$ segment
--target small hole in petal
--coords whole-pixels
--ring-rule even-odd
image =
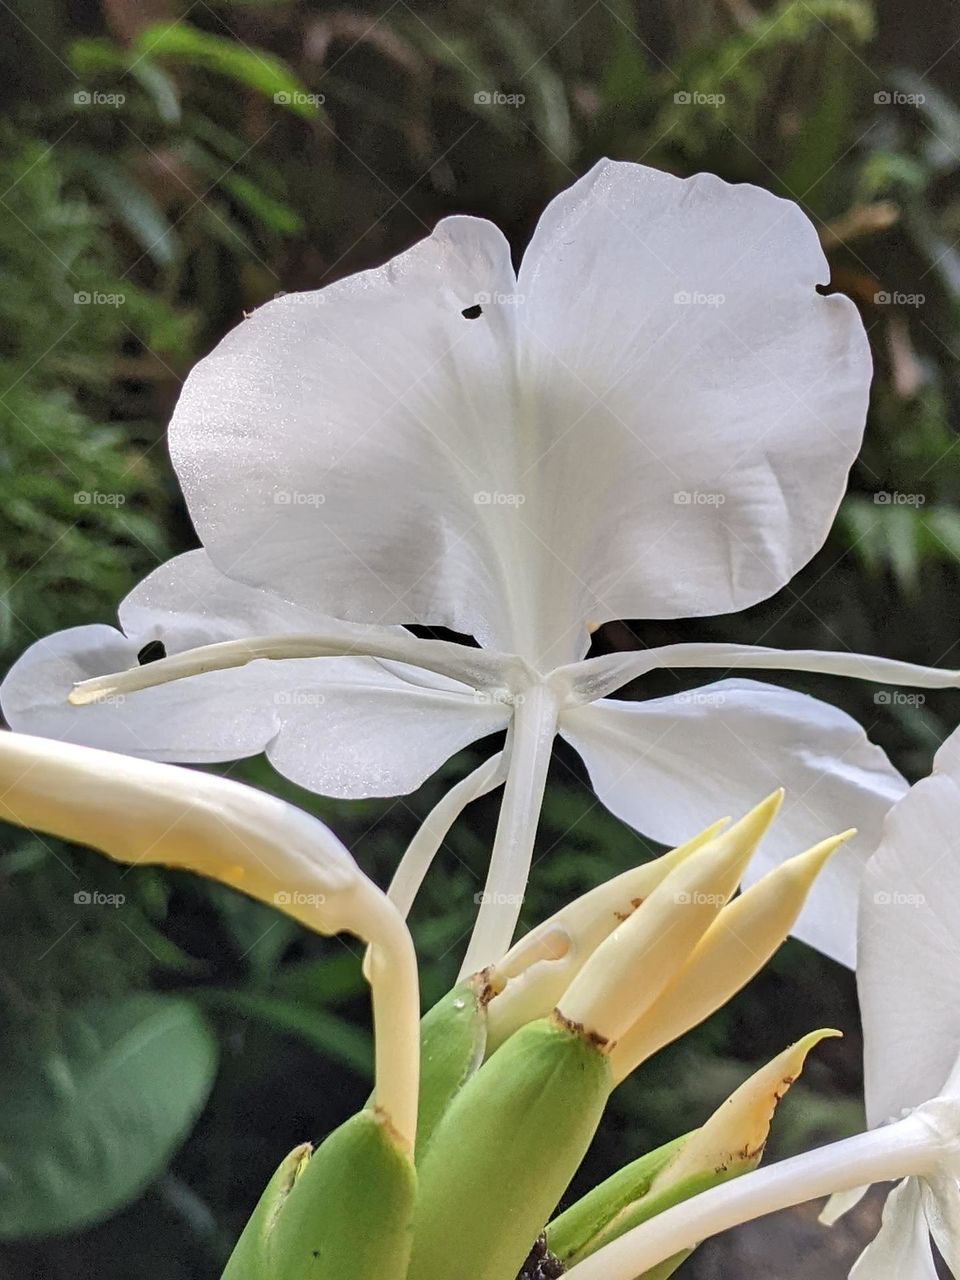
[[[154,640],[147,643],[138,653],[137,657],[139,665],[145,665],[165,658],[167,655],[165,646],[163,642],[159,640]]]
[[[471,320],[478,318],[482,315],[482,306],[479,304],[474,304],[463,309],[461,313],[464,318]]]

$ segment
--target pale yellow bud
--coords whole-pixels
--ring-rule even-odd
[[[581,1028],[608,1052],[655,1000],[673,978],[735,890],[752,855],[779,808],[784,793],[778,789],[738,822],[678,864],[640,907],[599,946],[570,985],[556,1007],[562,1018]]]
[[[731,903],[717,917],[669,985],[664,988],[655,1002],[638,1018],[611,1051],[611,1066],[618,1082],[663,1046],[676,1039],[724,1004],[762,968],[790,932],[820,871],[840,846],[854,834],[852,830],[826,840],[775,868]]]

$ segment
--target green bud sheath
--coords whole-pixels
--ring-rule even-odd
[[[641,1166],[648,1159],[662,1156],[657,1169],[647,1178],[646,1187],[638,1184],[639,1196],[631,1202],[624,1203],[603,1222],[596,1218],[593,1234],[585,1232],[575,1239],[569,1227],[563,1227],[563,1218],[570,1214],[580,1217],[582,1226],[586,1225],[586,1215],[581,1213],[581,1205],[588,1200],[598,1201],[611,1181],[629,1172],[635,1166],[629,1166],[592,1192],[547,1229],[548,1244],[551,1250],[568,1268],[630,1230],[669,1208],[710,1188],[749,1171],[758,1165],[761,1153],[740,1162],[700,1173],[658,1192],[651,1192],[652,1181],[686,1139],[684,1137],[635,1162]],[[685,1253],[658,1265],[654,1272],[637,1280],[664,1280],[674,1272],[690,1253]]]
[[[410,1157],[399,1147],[389,1126],[375,1110],[363,1110],[333,1132],[302,1167],[279,1208],[265,1244],[264,1265],[254,1280],[404,1280],[409,1259],[417,1179]],[[246,1273],[228,1273],[223,1280],[247,1280]]]
[[[417,1140],[417,1158],[420,1163],[445,1109],[483,1061],[486,1045],[486,1006],[482,975],[476,975],[457,985],[424,1016],[421,1023],[421,1069]]]
[[[626,1167],[569,1209],[546,1231],[549,1249],[569,1267],[635,1227],[679,1203],[756,1168],[761,1160],[772,1119],[780,1102],[800,1074],[809,1051],[823,1039],[840,1033],[821,1029],[801,1039],[753,1074],[716,1110],[703,1126]],[[692,1250],[661,1263],[640,1280],[666,1280]]]
[[[596,1241],[601,1237],[610,1223],[627,1208],[647,1195],[656,1176],[669,1162],[686,1139],[686,1134],[641,1157],[617,1172],[573,1205],[547,1227],[546,1238],[550,1252],[568,1267],[594,1250]]]
[[[407,1280],[461,1280],[468,1272],[472,1280],[515,1280],[532,1247],[578,1167],[595,1132],[612,1085],[608,1061],[586,1037],[550,1018],[521,1027],[467,1082],[451,1101],[437,1128],[419,1170],[419,1192],[413,1251]]]
[[[269,1274],[269,1240],[283,1206],[297,1178],[309,1159],[312,1149],[310,1144],[302,1144],[293,1150],[283,1161],[267,1185],[242,1234],[227,1264],[221,1280],[264,1280]]]

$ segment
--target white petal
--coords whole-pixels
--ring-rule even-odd
[[[252,635],[282,632],[296,634],[314,631],[327,620],[324,615],[288,601],[275,592],[253,588],[231,579],[216,568],[205,551],[200,549],[176,556],[159,567],[138,584],[119,605],[118,614],[122,629],[129,636],[164,640],[168,653],[179,652],[198,646]]]
[[[747,680],[726,680],[683,694],[642,702],[604,700],[562,713],[560,731],[583,756],[598,796],[612,811],[643,833],[666,844],[678,844],[707,823],[727,814],[740,814],[780,784],[787,792],[782,810],[748,869],[747,883],[822,839],[854,825],[860,832],[829,863],[812,892],[794,932],[797,936],[844,963],[853,964],[858,881],[864,858],[876,848],[884,814],[906,790],[906,782],[851,717],[824,702],[790,690]]]
[[[860,1203],[870,1190],[870,1185],[865,1185],[843,1192],[833,1193],[818,1216],[818,1221],[827,1226],[834,1226],[837,1221]]]
[[[242,668],[212,672],[78,707],[66,702],[72,686],[80,680],[137,665],[137,654],[147,640],[161,639],[172,654],[198,643],[244,635],[244,617],[257,626],[269,624],[311,630],[317,617],[264,593],[230,583],[209,566],[187,555],[153,575],[120,606],[124,622],[145,628],[127,636],[108,626],[77,627],[39,640],[18,660],[3,682],[0,698],[6,719],[16,730],[161,761],[207,764],[241,758],[265,751],[279,772],[315,792],[343,797],[404,794],[416,788],[458,749],[505,726],[510,710],[494,701],[479,699],[454,681],[366,658],[327,658],[253,662]],[[204,581],[209,593],[199,598],[172,588]],[[182,611],[172,612],[174,600],[182,600]]]
[[[215,562],[228,574],[357,622],[441,623],[490,643],[512,631],[506,610],[525,601],[510,587],[515,509],[507,503],[514,480],[514,306],[484,300],[479,318],[462,316],[479,298],[512,298],[517,287],[506,240],[490,222],[458,216],[441,221],[433,234],[384,266],[349,278],[317,292],[285,296],[258,309],[191,372],[170,426],[171,451],[199,534]]]
[[[874,1126],[938,1095],[953,1070],[960,1047],[960,945],[957,940],[960,917],[960,739],[955,733],[936,755],[933,774],[915,785],[887,817],[881,845],[867,867],[861,895],[859,991],[865,1034],[865,1078],[868,1121]]]
[[[540,513],[540,537],[565,563],[553,565],[551,589],[586,608],[591,619],[706,615],[740,609],[768,596],[785,584],[822,544],[844,491],[848,470],[860,447],[871,372],[868,342],[854,306],[846,297],[817,294],[830,275],[815,229],[796,205],[751,185],[730,185],[707,173],[685,180],[631,163],[603,161],[547,207],[519,271],[524,353],[522,382],[541,424],[542,456],[530,455],[551,514]]]
[[[908,1178],[896,1185],[885,1202],[880,1230],[855,1264],[850,1274],[850,1280],[937,1280],[927,1225],[921,1208],[919,1184],[916,1179]]]
[[[922,1202],[928,1227],[936,1245],[954,1276],[960,1275],[960,1187],[954,1178],[942,1177],[921,1183]]]
[[[473,633],[483,644],[520,653],[543,671],[583,655],[589,623],[614,617],[707,614],[742,607],[774,592],[815,552],[826,533],[860,442],[870,373],[867,343],[851,302],[816,294],[828,271],[814,230],[797,208],[760,190],[703,176],[685,182],[638,165],[605,163],[548,206],[515,282],[505,239],[488,222],[449,218],[428,238],[384,266],[311,294],[287,296],[262,308],[224,340],[189,377],[171,426],[171,448],[195,523],[214,560],[226,573],[343,617],[364,622],[432,622]],[[676,304],[676,293],[724,293],[723,306]],[[470,320],[460,314],[482,295],[482,315]]]

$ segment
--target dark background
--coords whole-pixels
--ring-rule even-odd
[[[387,258],[427,232],[442,214],[464,211],[496,219],[520,252],[545,201],[603,155],[756,183],[800,201],[820,230],[838,287],[860,305],[878,367],[865,446],[831,539],[809,567],[774,599],[738,617],[677,624],[636,620],[603,629],[596,649],[712,637],[790,646],[847,647],[931,663],[957,665],[957,435],[960,268],[960,8],[951,0],[720,2],[522,0],[330,5],[271,0],[104,0],[103,5],[0,0],[0,469],[0,670],[37,637],[60,627],[113,619],[115,603],[148,569],[195,543],[163,445],[164,426],[188,368],[249,310],[283,290],[315,287]],[[369,1083],[368,1009],[355,946],[309,936],[270,910],[188,877],[112,867],[95,854],[0,831],[0,1277],[180,1280],[214,1276],[277,1160],[298,1141],[321,1136],[363,1102]],[[858,1027],[853,976],[793,942],[732,1006],[642,1069],[617,1095],[579,1183],[587,1187],[628,1159],[699,1122],[759,1062],[814,1026],[836,1025],[848,1034],[823,1046],[779,1115],[771,1150],[777,1156],[855,1129],[861,1122]],[[647,845],[593,802],[576,759],[559,749],[546,802],[526,923],[646,853]],[[412,917],[428,1002],[453,979],[497,816],[494,796],[474,806],[449,841]],[[703,1248],[682,1274],[841,1278],[877,1207],[869,1204],[856,1226],[826,1233],[802,1210]],[[326,817],[382,884],[428,807],[492,745],[454,759],[417,794],[390,802],[334,803],[299,794],[257,759],[230,772],[281,791]],[[791,675],[784,682],[844,705],[912,778],[921,775],[960,710],[952,694],[878,704],[873,687]],[[10,1171],[36,1188],[28,1212],[8,1196]],[[487,105],[474,95],[495,90],[524,96],[521,106]],[[74,901],[92,891],[124,896],[119,906]],[[722,96],[720,104],[678,102],[681,93]],[[83,503],[89,492],[121,495],[113,504]],[[679,687],[666,673],[644,695]],[[910,504],[874,500],[890,492],[915,495]]]

